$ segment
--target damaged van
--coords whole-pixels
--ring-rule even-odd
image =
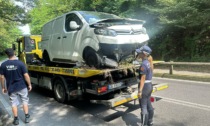
[[[42,44],[43,58],[47,65],[53,62],[57,63],[74,64],[78,62],[83,62],[90,66],[95,66],[93,67],[100,68],[105,66],[112,67],[117,67],[120,61],[132,54],[132,51],[139,47],[146,44],[149,39],[148,35],[145,28],[143,27],[144,21],[140,20],[132,19],[127,19],[116,16],[116,15],[99,12],[85,11],[72,11],[54,19],[43,26],[42,31]]]

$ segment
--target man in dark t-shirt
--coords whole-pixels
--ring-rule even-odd
[[[17,107],[19,104],[18,96],[20,96],[21,101],[23,104],[23,108],[25,115],[25,122],[29,124],[29,120],[30,116],[28,113],[28,102],[29,100],[28,95],[28,91],[31,91],[32,89],[30,78],[27,72],[26,67],[21,61],[17,60],[17,59],[14,54],[14,50],[10,48],[9,48],[5,50],[5,52],[9,59],[1,64],[0,71],[0,75],[2,90],[3,93],[7,93],[8,91],[8,95],[9,95],[13,113],[14,117],[13,125],[18,125],[19,123],[18,115],[18,111]],[[6,87],[5,84],[5,79],[6,81]]]

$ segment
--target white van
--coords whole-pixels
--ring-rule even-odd
[[[115,15],[100,12],[82,11],[72,11],[57,18],[47,23],[43,26],[42,33],[42,41],[43,57],[44,61],[48,64],[52,62],[74,64],[77,62],[84,62],[88,65],[98,68],[106,66],[116,67],[121,60],[129,55],[131,55],[133,50],[143,45],[145,45],[149,38],[145,28],[143,27],[144,21],[140,20],[131,19],[127,19],[121,18]]]

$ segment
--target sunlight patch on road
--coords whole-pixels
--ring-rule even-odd
[[[63,116],[67,115],[68,111],[67,109],[55,108],[57,109],[53,109],[52,112],[54,114],[58,115],[59,116]]]

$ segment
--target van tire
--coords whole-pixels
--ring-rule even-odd
[[[52,62],[51,62],[48,54],[45,50],[43,54],[43,59],[46,66],[51,66]]]
[[[55,97],[56,100],[61,103],[65,103],[67,100],[67,95],[64,83],[63,82],[61,79],[56,79],[53,85],[53,89]]]
[[[102,64],[101,59],[101,57],[96,53],[97,52],[92,49],[87,49],[86,51],[85,49],[84,55],[85,53],[84,59],[87,65],[91,67],[100,68],[101,66],[101,62]]]

